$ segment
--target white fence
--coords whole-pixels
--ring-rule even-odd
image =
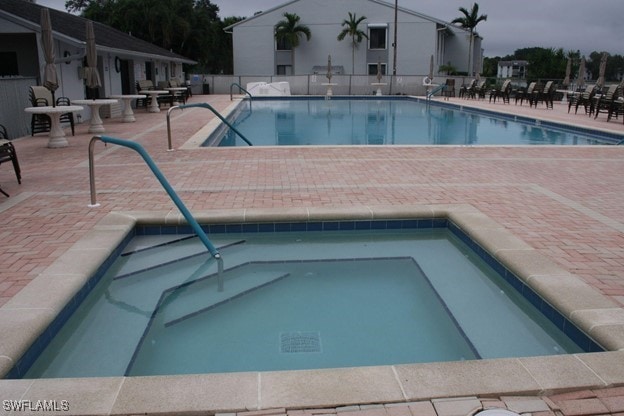
[[[221,75],[193,74],[190,76],[191,82],[191,87],[193,94],[200,94],[209,92],[211,94],[230,94],[230,90],[233,84],[237,84],[245,88],[248,83],[255,82],[264,82],[268,83],[281,82],[289,82],[291,95],[326,95],[329,81],[325,74],[317,74],[294,76],[241,76]],[[376,76],[351,75],[333,75],[331,79],[333,95],[373,95],[380,88],[383,95],[408,95],[425,96],[427,88],[422,81],[427,75],[383,76],[377,85],[378,81]],[[444,84],[448,78],[455,79],[456,96],[461,84],[468,82],[468,77],[452,77],[440,76],[433,79],[432,84]],[[237,95],[240,91],[235,86],[232,90]]]

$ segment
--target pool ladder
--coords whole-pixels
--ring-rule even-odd
[[[207,103],[196,103],[194,104],[187,104],[176,106],[171,107],[167,112],[166,120],[167,122],[168,146],[168,151],[173,151],[172,143],[171,128],[171,122],[170,120],[171,112],[176,109],[180,109],[191,108],[196,107],[205,108],[209,110],[214,114],[225,124],[240,137],[245,142],[250,146],[253,146],[252,142],[250,141],[239,131],[230,123],[213,107]]]
[[[141,155],[148,166],[152,171],[179,210],[193,230],[214,258],[218,260],[219,266],[219,276],[221,276],[223,269],[223,265],[221,255],[217,249],[208,238],[199,224],[186,207],[153,160],[142,146],[136,142],[105,136],[93,136],[89,144],[89,169],[90,183],[91,203],[88,207],[98,207],[99,205],[96,200],[95,178],[94,165],[94,148],[96,140],[105,143],[110,143],[129,148],[135,151]],[[223,286],[222,278],[219,279],[219,289],[222,290]]]

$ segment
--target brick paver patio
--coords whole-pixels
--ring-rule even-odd
[[[624,146],[568,147],[432,147],[344,147],[220,148],[167,151],[165,112],[154,114],[138,110],[136,123],[122,123],[120,119],[105,119],[106,135],[134,140],[144,145],[191,211],[218,208],[273,208],[331,206],[343,207],[412,204],[472,204],[516,235],[624,307]],[[16,294],[108,213],[117,210],[172,210],[176,209],[139,156],[130,150],[100,143],[96,145],[96,179],[99,208],[89,208],[88,142],[87,123],[77,126],[76,137],[69,136],[69,148],[48,149],[46,136],[27,137],[14,141],[22,169],[22,184],[18,186],[10,163],[0,166],[0,185],[11,197],[0,196],[0,212],[3,217],[0,283],[0,306]],[[455,100],[462,103],[616,131],[624,133],[622,119],[606,122],[606,114],[595,120],[584,115],[567,114],[567,106],[558,104],[553,111],[505,104]],[[542,414],[591,414],[602,405],[613,414],[621,414],[624,392],[617,390],[616,399],[593,395],[584,399],[554,400],[558,407]],[[172,113],[174,146],[178,147],[212,118],[212,114],[202,109],[188,109]],[[193,102],[209,102],[219,110],[230,105],[229,96],[194,96]],[[384,409],[385,413],[394,414],[399,411]]]

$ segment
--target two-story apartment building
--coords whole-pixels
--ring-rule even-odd
[[[480,72],[482,64],[481,38],[477,36],[474,42],[473,54],[474,70],[469,71],[468,62],[470,43],[469,31],[447,22],[410,10],[379,0],[293,0],[244,20],[225,29],[233,35],[234,75],[298,75],[315,73],[313,68],[326,65],[328,55],[332,56],[332,65],[345,68],[345,74],[376,74],[378,62],[382,64],[382,71],[386,74],[392,74],[396,68],[396,75],[429,74],[431,56],[434,56],[435,73],[440,65],[449,64],[464,72]],[[288,45],[275,40],[275,25],[284,18],[284,13],[295,14],[300,17],[300,23],[310,28],[311,38],[308,42],[303,38],[295,51],[293,64],[293,49]],[[369,37],[356,47],[354,68],[352,68],[352,42],[348,35],[342,42],[336,39],[343,27],[342,22],[349,17],[349,12],[367,18],[358,27]]]

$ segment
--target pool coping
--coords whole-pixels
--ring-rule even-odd
[[[405,205],[400,206],[320,207],[303,208],[214,210],[195,213],[201,224],[314,221],[446,218],[468,235],[481,247],[502,263],[586,333],[610,351],[556,356],[334,369],[165,376],[19,380],[0,380],[0,390],[8,400],[68,400],[71,410],[65,414],[95,414],[229,412],[275,408],[333,407],[356,404],[406,402],[444,397],[545,394],[576,389],[598,388],[624,385],[624,309],[536,250],[471,205]],[[126,211],[110,213],[18,294],[0,308],[0,331],[5,334],[0,341],[0,372],[5,375],[73,296],[137,225],[185,225],[185,219],[176,211],[159,212]]]

